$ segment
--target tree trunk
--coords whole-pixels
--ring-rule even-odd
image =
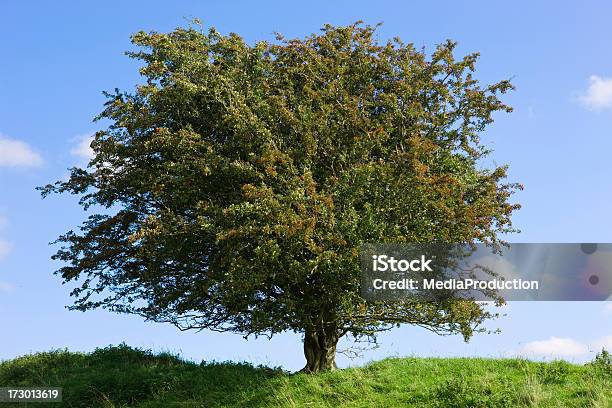
[[[339,338],[335,329],[323,329],[315,330],[307,329],[304,336],[304,353],[306,360],[306,366],[300,371],[307,373],[314,373],[333,370],[337,368],[335,361],[336,349]]]

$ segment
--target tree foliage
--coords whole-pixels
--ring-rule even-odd
[[[102,307],[160,322],[170,322],[183,329],[208,329],[269,336],[287,330],[304,333],[308,371],[332,368],[336,342],[342,335],[370,336],[401,323],[415,324],[440,333],[461,333],[467,340],[491,314],[476,302],[408,303],[385,304],[366,302],[359,293],[360,274],[359,247],[365,242],[481,242],[499,246],[499,234],[513,231],[510,216],[519,206],[508,201],[519,185],[505,182],[506,167],[485,168],[480,160],[490,152],[478,139],[497,111],[511,112],[498,96],[513,88],[507,80],[483,87],[473,76],[477,53],[456,60],[451,40],[439,45],[431,55],[397,39],[382,43],[376,39],[376,28],[359,23],[344,27],[325,26],[320,33],[301,39],[284,39],[250,45],[236,34],[222,35],[213,29],[179,28],[170,33],[140,32],[132,37],[139,51],[127,53],[144,64],[140,71],[145,80],[133,93],[112,92],[99,119],[111,121],[109,127],[96,133],[92,146],[95,156],[86,168],[72,168],[70,179],[43,187],[43,194],[68,192],[80,196],[80,203],[92,213],[77,232],[70,231],[58,239],[63,245],[54,258],[66,262],[59,272],[65,281],[76,281],[74,310]]]

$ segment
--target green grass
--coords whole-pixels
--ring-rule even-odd
[[[59,386],[64,388],[64,404],[46,404],[55,407],[282,407],[516,407],[612,407],[610,359],[582,366],[562,362],[540,363],[517,359],[439,358],[398,358],[388,359],[365,366],[316,375],[290,374],[278,369],[255,367],[245,363],[192,363],[166,353],[156,354],[122,345],[97,350],[89,354],[58,351],[33,354],[0,363],[0,386]],[[4,408],[12,405],[0,404]]]

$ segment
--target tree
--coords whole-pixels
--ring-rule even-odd
[[[376,40],[376,28],[359,22],[345,27],[325,26],[320,33],[301,39],[286,39],[279,35],[274,43],[259,42],[251,46],[235,33],[224,37],[214,29],[179,28],[169,34],[140,32],[131,37],[138,50],[127,54],[143,63],[140,71],[146,80],[131,93],[114,90],[98,118],[110,121],[109,127],[96,133],[92,146],[95,155],[86,168],[72,168],[70,178],[42,188],[42,194],[74,193],[90,214],[78,232],[70,231],[58,239],[62,246],[53,259],[65,261],[59,272],[65,282],[75,281],[73,310],[100,308],[139,315],[151,321],[169,322],[182,329],[204,329],[270,336],[287,330],[303,333],[307,372],[334,369],[337,340],[346,334],[372,341],[378,332],[406,322],[443,334],[460,333],[468,340],[493,314],[474,301],[385,304],[365,301],[360,294],[359,245],[369,242],[484,242],[495,247],[503,243],[498,234],[514,231],[510,216],[519,207],[508,200],[519,185],[505,182],[506,167],[485,168],[480,160],[490,152],[478,139],[496,111],[512,111],[498,97],[513,87],[507,80],[483,87],[473,76],[477,53],[454,59],[455,42],[448,41],[438,46],[430,56],[397,38],[383,44]]]

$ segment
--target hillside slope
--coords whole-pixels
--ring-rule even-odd
[[[244,363],[192,363],[169,354],[156,354],[122,345],[100,349],[88,354],[57,351],[29,355],[0,363],[0,386],[60,386],[64,388],[64,403],[47,406],[86,407],[278,407],[384,407],[403,406],[426,407],[512,407],[516,406],[565,407],[612,407],[611,383],[612,377],[609,360],[584,366],[573,365],[565,362],[539,363],[516,359],[414,358],[388,359],[365,366],[317,375],[289,374],[281,370],[254,366]]]

